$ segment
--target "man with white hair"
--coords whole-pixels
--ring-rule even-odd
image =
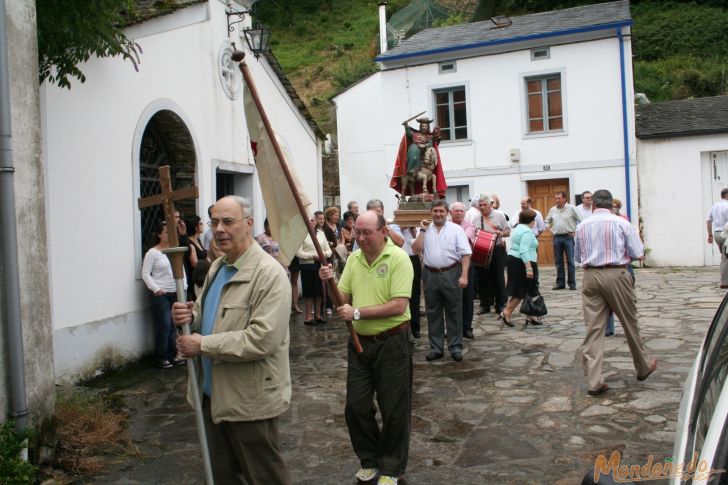
[[[353,213],[356,216],[360,215],[359,214],[359,209],[358,202],[353,200],[348,202],[347,207],[348,211]]]
[[[491,195],[484,193],[475,198],[471,199],[471,207],[467,209],[464,218],[464,220],[475,226],[476,221],[480,220],[481,214],[479,207],[479,201],[481,197],[486,196]]]
[[[191,324],[195,333],[178,337],[178,350],[184,358],[202,356],[201,384],[203,414],[214,479],[216,483],[237,483],[290,485],[291,477],[281,453],[279,434],[279,417],[289,406],[292,392],[289,362],[289,303],[291,299],[291,287],[284,268],[259,246],[252,237],[253,219],[250,201],[239,196],[225,196],[212,207],[210,223],[216,241],[224,256],[213,263],[204,284],[201,296],[196,302],[174,303],[171,317],[176,325]],[[189,402],[192,390],[188,387]]]
[[[510,236],[510,227],[503,213],[493,208],[491,194],[482,194],[479,200],[480,216],[474,224],[476,228],[494,234],[498,236],[489,268],[477,268],[481,310],[479,314],[487,313],[492,301],[496,312],[500,313],[507,299],[505,295],[505,277],[504,272],[507,256],[504,238]]]

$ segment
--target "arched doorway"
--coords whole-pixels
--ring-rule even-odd
[[[139,196],[143,198],[161,193],[158,169],[161,165],[169,165],[171,169],[172,186],[175,190],[179,188],[193,185],[195,181],[196,159],[194,143],[189,130],[183,120],[174,111],[163,109],[156,112],[148,121],[142,135],[139,154]],[[155,222],[164,218],[163,206],[159,205],[143,209],[141,213],[141,241],[142,255],[154,244],[152,230]],[[176,202],[176,207],[182,216],[196,213],[196,202],[193,198]]]

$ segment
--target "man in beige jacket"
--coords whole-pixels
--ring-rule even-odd
[[[291,300],[291,288],[284,269],[253,240],[252,233],[253,222],[249,202],[242,197],[228,196],[219,200],[212,209],[211,225],[215,240],[224,256],[213,263],[197,302],[175,303],[173,307],[173,320],[178,326],[189,322],[198,333],[178,338],[178,349],[185,358],[202,356],[203,412],[214,477],[216,483],[291,484],[291,478],[280,452],[278,430],[278,416],[288,408],[291,396],[291,383],[289,361],[288,305],[280,304]]]

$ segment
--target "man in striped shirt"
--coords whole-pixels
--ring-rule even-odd
[[[656,370],[657,359],[648,360],[638,327],[636,300],[632,277],[627,270],[627,266],[634,259],[643,260],[644,247],[635,228],[628,221],[611,213],[613,197],[608,190],[599,190],[593,193],[594,212],[590,218],[581,222],[577,228],[575,242],[575,260],[584,267],[583,289],[582,294],[584,319],[587,327],[582,352],[589,395],[597,395],[609,390],[602,378],[602,364],[604,347],[605,329],[610,309],[616,313],[624,329],[636,371],[637,379],[643,381]]]

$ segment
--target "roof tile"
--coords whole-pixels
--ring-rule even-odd
[[[638,105],[636,112],[636,123],[637,137],[642,139],[670,137],[728,132],[728,96],[717,96],[711,97],[671,101]]]
[[[496,28],[493,22],[489,20],[446,27],[426,29],[403,41],[397,46],[379,56],[377,60],[385,61],[390,58],[408,54],[417,55],[418,52],[461,47],[492,41],[499,41],[516,38],[528,35],[553,33],[569,30],[631,20],[628,0],[621,0],[612,2],[589,5],[566,9],[512,17],[509,19],[513,22],[506,27]]]

